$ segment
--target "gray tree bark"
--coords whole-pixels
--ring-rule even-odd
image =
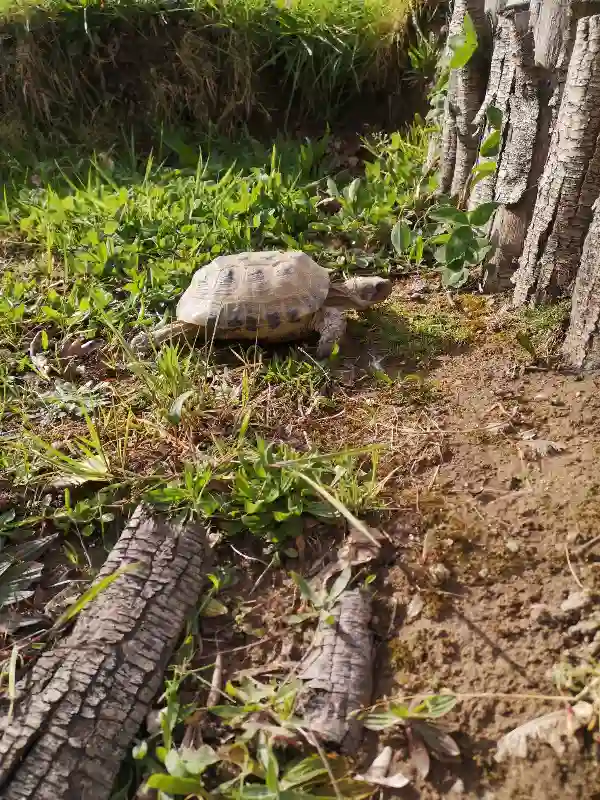
[[[600,251],[600,202],[598,199],[594,205],[593,216],[584,244],[579,268],[573,293],[570,322],[562,350],[566,363],[577,369],[591,370],[600,368],[600,339],[598,323],[600,318],[600,260],[598,255]]]
[[[488,292],[506,289],[517,265],[533,210],[537,192],[537,186],[548,152],[551,115],[548,109],[549,94],[548,81],[542,71],[533,64],[533,38],[531,33],[529,12],[517,10],[498,19],[494,59],[488,91],[476,121],[481,123],[489,106],[494,106],[502,112],[501,144],[495,174],[476,186],[470,199],[470,207],[492,199],[502,204],[491,225],[491,239],[495,249],[484,274],[484,287]]]
[[[476,160],[478,147],[477,132],[474,120],[484,98],[490,62],[490,35],[488,22],[484,10],[484,0],[455,0],[451,21],[449,25],[449,36],[460,33],[467,10],[471,16],[478,38],[478,46],[476,51],[464,67],[452,70],[450,76],[442,132],[440,179],[439,191],[459,197],[467,184],[471,170]]]
[[[552,135],[549,152],[540,182],[536,201],[518,269],[513,278],[515,286],[513,302],[517,307],[529,301],[540,302],[569,294],[572,289],[584,240],[592,217],[592,207],[600,191],[600,148],[597,143],[600,132],[600,15],[579,18],[560,106]]]
[[[334,622],[320,621],[312,646],[303,661],[299,675],[306,683],[306,688],[300,698],[300,711],[307,723],[307,727],[325,741],[340,744],[345,753],[353,753],[360,743],[363,727],[359,720],[347,718],[350,713],[365,707],[371,703],[373,658],[374,654],[372,636],[369,626],[371,618],[371,604],[369,596],[359,590],[345,591],[330,613]]]
[[[163,673],[188,614],[197,602],[207,566],[208,546],[202,526],[179,524],[140,506],[134,513],[96,580],[101,581],[121,566],[139,564],[136,570],[122,574],[81,611],[71,633],[37,661],[30,673],[18,685],[13,721],[5,725],[0,740],[0,796],[5,800],[105,800],[109,797],[117,771],[161,684]]]

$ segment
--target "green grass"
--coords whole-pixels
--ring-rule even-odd
[[[413,157],[424,148],[427,133],[415,130],[412,143],[396,138],[379,145],[378,157],[366,165],[364,177],[339,179],[339,210],[332,215],[321,203],[331,189],[325,141],[302,145],[294,151],[274,149],[261,157],[240,153],[239,162],[231,164],[217,154],[198,160],[194,167],[173,169],[148,162],[140,168],[95,163],[80,175],[53,162],[39,165],[34,172],[12,171],[0,220],[10,241],[24,243],[32,260],[25,269],[5,270],[1,277],[0,327],[7,342],[16,342],[23,323],[58,328],[64,333],[73,330],[90,337],[157,323],[186,285],[192,272],[219,254],[254,249],[293,248],[312,253],[325,266],[389,273],[403,267],[389,245],[389,232],[397,214],[412,205],[414,187],[421,179]]]
[[[0,87],[0,143],[7,152],[22,148],[24,152],[43,141],[57,150],[76,143],[89,150],[114,147],[116,132],[122,148],[134,130],[139,145],[149,148],[160,138],[185,129],[204,136],[213,129],[229,134],[247,125],[270,138],[274,129],[315,122],[332,123],[348,112],[353,123],[357,122],[353,104],[362,103],[359,125],[393,115],[406,106],[406,86],[399,80],[406,71],[407,80],[414,81],[407,55],[411,0],[298,0],[274,3],[269,0],[198,0],[192,3],[68,2],[25,3],[5,2]]]
[[[377,458],[369,446],[350,453],[306,452],[303,438],[273,431],[296,414],[335,414],[341,407],[331,393],[330,369],[312,359],[309,352],[289,351],[269,356],[253,348],[184,351],[169,345],[146,361],[135,360],[125,344],[134,331],[166,320],[192,272],[219,254],[259,248],[300,248],[326,265],[346,271],[401,272],[404,266],[391,249],[388,234],[397,215],[412,209],[428,132],[416,127],[405,138],[398,135],[369,142],[370,157],[361,176],[332,170],[328,139],[263,149],[249,139],[235,148],[237,162],[226,147],[180,154],[180,167],[130,158],[129,163],[96,159],[82,167],[68,159],[38,163],[34,171],[14,161],[7,165],[4,204],[0,218],[9,266],[0,273],[0,420],[7,437],[0,472],[34,502],[27,512],[49,516],[37,506],[40,489],[53,485],[77,494],[51,513],[52,524],[82,540],[103,534],[112,514],[147,493],[157,502],[192,508],[203,518],[218,516],[229,530],[249,530],[265,540],[284,541],[302,516],[324,508],[321,496],[279,464],[298,463],[317,484],[332,486],[343,503],[355,510],[377,506]],[[87,359],[77,355],[69,365],[65,348],[76,337],[101,340],[102,348]],[[102,500],[85,498],[87,485],[102,484]],[[10,530],[19,530],[21,517],[8,523]],[[322,200],[335,198],[335,210]],[[28,353],[34,338],[37,352]]]

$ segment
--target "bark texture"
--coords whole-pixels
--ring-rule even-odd
[[[508,288],[521,254],[528,225],[532,215],[539,180],[548,151],[551,115],[548,110],[549,84],[545,73],[534,65],[533,44],[528,11],[517,11],[499,19],[496,34],[494,59],[488,91],[477,120],[482,121],[489,106],[494,106],[502,112],[501,146],[497,159],[497,172],[474,188],[470,201],[470,206],[493,199],[502,204],[491,225],[491,237],[495,250],[486,268],[483,285],[487,291],[496,291]]]
[[[573,294],[570,322],[563,346],[563,355],[570,366],[587,370],[600,368],[600,337],[598,327],[600,316],[600,260],[598,256],[600,252],[600,202],[596,201],[592,220],[584,243],[580,266],[578,271]]]
[[[332,611],[334,623],[320,621],[311,650],[307,654],[301,666],[300,677],[307,683],[301,699],[303,715],[308,728],[325,741],[341,745],[344,752],[351,753],[358,748],[363,730],[362,724],[357,719],[347,719],[350,713],[370,704],[372,691],[372,676],[374,649],[369,625],[371,617],[371,604],[369,596],[359,590],[345,591]]]
[[[567,76],[544,170],[540,182],[536,201],[519,266],[513,280],[515,287],[513,302],[518,306],[530,300],[537,302],[566,295],[572,288],[584,239],[592,216],[592,207],[600,191],[600,148],[597,140],[600,133],[600,16],[596,15],[579,19]]]
[[[0,737],[0,797],[4,800],[104,800],[109,797],[116,773],[159,688],[165,669],[186,617],[197,602],[207,564],[208,547],[202,527],[175,523],[140,506],[131,518],[97,578],[98,582],[124,565],[140,564],[135,571],[122,574],[81,611],[71,633],[50,651],[42,655],[26,678],[18,684],[14,717]]]
[[[467,64],[463,68],[451,70],[442,133],[442,145],[440,179],[440,192],[461,195],[467,183],[470,172],[476,160],[478,145],[474,120],[484,98],[489,66],[489,30],[488,23],[484,10],[484,0],[455,0],[452,17],[449,27],[449,36],[460,33],[467,10],[476,28],[479,43],[477,49]]]

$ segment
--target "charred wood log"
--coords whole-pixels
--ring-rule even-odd
[[[0,796],[5,800],[105,800],[109,797],[117,771],[161,684],[163,673],[188,614],[197,602],[207,565],[208,544],[202,526],[177,523],[140,506],[132,516],[97,578],[99,582],[125,565],[138,566],[120,575],[81,611],[70,635],[40,657],[29,674],[18,684],[13,719],[5,725],[0,738]]]
[[[357,749],[363,733],[363,726],[359,720],[348,717],[351,713],[367,706],[371,700],[373,681],[372,677],[374,650],[370,628],[371,604],[369,596],[360,590],[345,591],[331,612],[332,620],[320,620],[311,649],[303,661],[299,675],[307,683],[300,699],[300,712],[305,719],[307,728],[324,741],[339,745],[345,753],[352,753]]]

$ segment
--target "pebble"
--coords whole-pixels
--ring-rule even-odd
[[[417,593],[411,600],[407,606],[406,615],[406,620],[410,621],[417,618],[421,613],[424,607],[424,603],[423,599],[421,595]]]
[[[521,547],[517,539],[510,538],[506,540],[505,545],[508,550],[513,553],[517,553]]]
[[[449,579],[451,574],[449,569],[443,564],[438,562],[430,566],[429,573],[433,583],[438,586],[442,584]]]
[[[464,782],[459,777],[455,782],[450,789],[448,794],[457,795],[464,794],[465,789]]]
[[[565,601],[561,605],[561,611],[568,613],[576,611],[580,611],[591,605],[592,601],[588,592],[584,590],[585,591],[579,591],[571,592]]]
[[[552,616],[549,607],[543,603],[534,603],[530,609],[530,618],[531,622],[544,624],[552,620]]]
[[[583,620],[574,625],[569,628],[569,634],[580,634],[587,635],[595,633],[600,627],[600,616],[596,615]]]

